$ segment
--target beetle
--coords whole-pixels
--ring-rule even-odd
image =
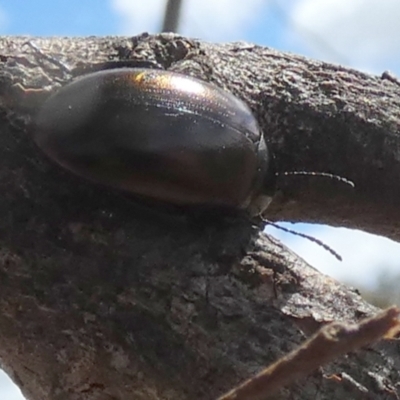
[[[260,215],[268,207],[275,190],[275,173],[270,153],[258,123],[247,105],[232,94],[204,81],[170,71],[134,68],[120,68],[91,73],[78,78],[66,85],[46,100],[37,117],[34,139],[38,146],[53,160],[65,168],[89,180],[156,201],[179,206],[219,207],[230,209],[246,210],[252,216]]]

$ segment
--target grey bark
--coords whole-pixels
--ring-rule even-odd
[[[59,169],[44,157],[31,140],[32,124],[35,113],[49,93],[76,75],[128,61],[190,74],[232,91],[251,106],[276,157],[277,170],[310,170],[337,173],[355,181],[355,190],[329,180],[294,178],[284,180],[268,215],[273,220],[308,221],[365,230],[399,239],[400,115],[400,85],[392,80],[301,57],[245,43],[217,45],[165,34],[154,36],[61,39],[5,38],[0,39],[0,214],[0,362],[30,400],[177,399],[213,399],[296,346],[321,325],[332,320],[354,321],[377,312],[354,291],[317,272],[275,239],[262,234],[262,228],[243,219],[230,217],[225,223],[205,222],[184,215],[176,216],[140,208],[127,197],[83,181]],[[399,399],[400,352],[396,340],[387,340],[326,365],[302,382],[281,391],[279,399]]]

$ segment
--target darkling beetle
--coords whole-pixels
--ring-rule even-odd
[[[276,189],[276,178],[280,175],[313,175],[326,176],[354,186],[352,182],[333,174],[301,171],[287,172],[276,172],[272,157],[258,124],[247,105],[230,93],[210,84],[185,75],[162,70],[131,68],[118,68],[87,74],[66,85],[48,99],[40,110],[36,123],[34,139],[38,146],[53,160],[65,168],[82,177],[150,200],[176,206],[192,206],[246,211],[250,217],[261,217],[271,201]],[[271,221],[265,220],[269,224],[316,242],[340,259],[339,255],[319,240],[277,225]]]
[[[265,140],[256,120],[247,106],[233,95],[215,86],[188,76],[162,70],[123,68],[91,73],[75,80],[62,88],[45,102],[38,116],[34,138],[39,147],[52,159],[65,168],[89,180],[154,200],[180,206],[200,206],[247,210],[251,217],[259,215],[266,209],[274,194],[276,176]]]

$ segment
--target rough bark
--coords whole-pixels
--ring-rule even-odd
[[[83,181],[57,168],[42,155],[31,139],[32,120],[39,106],[49,93],[76,75],[127,61],[187,73],[232,91],[251,106],[275,154],[278,170],[306,170],[330,172],[352,179],[356,185],[355,191],[337,182],[294,177],[285,179],[271,207],[269,219],[316,222],[365,230],[399,239],[400,210],[397,205],[400,194],[400,85],[386,74],[380,77],[244,43],[215,45],[166,34],[155,36],[59,39],[5,38],[0,39],[0,347],[1,364],[30,400],[171,399],[213,399],[296,346],[320,326],[332,320],[354,321],[377,312],[354,291],[317,272],[275,239],[262,234],[261,227],[241,218],[210,222],[184,215],[157,214],[137,206],[128,197]],[[279,399],[399,399],[400,355],[396,340],[386,340],[325,366],[301,382],[281,391]]]

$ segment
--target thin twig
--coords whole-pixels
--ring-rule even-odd
[[[320,366],[329,362],[344,354],[376,341],[384,337],[391,337],[399,331],[400,323],[399,319],[400,309],[396,307],[392,307],[373,317],[364,320],[357,324],[350,324],[335,322],[323,327],[312,337],[294,351],[283,357],[254,377],[240,385],[217,400],[265,400],[282,388],[296,380],[309,374]]]

